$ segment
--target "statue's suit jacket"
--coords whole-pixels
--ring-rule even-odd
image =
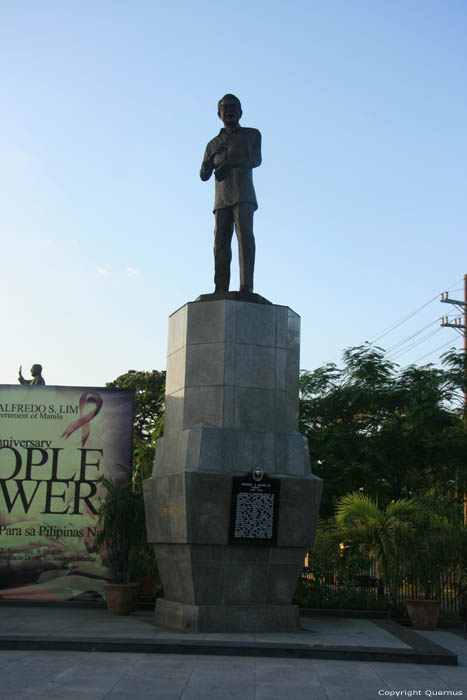
[[[226,151],[226,162],[215,169],[215,196],[214,211],[243,202],[252,203],[257,210],[257,204],[252,175],[252,168],[257,167],[261,164],[261,134],[257,129],[238,126],[234,132],[229,135],[223,127],[219,134],[207,144],[199,177],[204,181],[209,179],[214,168],[212,160],[213,156],[224,147]]]

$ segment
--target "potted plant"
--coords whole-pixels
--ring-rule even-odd
[[[455,503],[446,501],[432,494],[416,500],[417,509],[415,519],[415,529],[407,539],[405,551],[406,559],[404,567],[407,581],[412,584],[419,595],[406,599],[407,610],[414,629],[431,630],[436,629],[441,607],[441,593],[447,582],[449,572],[459,565],[459,558],[462,554],[462,548],[458,545],[463,527],[462,518]]]
[[[132,478],[134,493],[139,496],[141,508],[136,515],[138,524],[137,529],[138,535],[130,551],[129,563],[131,579],[138,583],[140,588],[140,594],[153,597],[157,597],[157,591],[161,589],[161,583],[157,563],[155,558],[153,546],[147,540],[144,506],[143,485],[143,480],[149,477],[150,473],[143,463],[139,462],[135,467]],[[140,456],[141,452],[140,450],[137,456]]]
[[[141,494],[135,489],[131,478],[115,483],[102,476],[99,481],[104,487],[106,491],[104,498],[100,500],[98,511],[99,530],[94,546],[97,551],[103,549],[103,558],[111,572],[112,581],[104,584],[104,593],[108,609],[113,615],[126,615],[130,613],[134,606],[139,587],[138,583],[130,582],[131,576],[131,558],[133,549],[138,546],[145,531],[144,520],[144,506]]]

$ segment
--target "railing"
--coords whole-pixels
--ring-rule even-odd
[[[458,594],[458,580],[459,576],[457,571],[453,570],[444,575],[441,590],[441,610],[445,613],[456,616],[460,615],[461,600]],[[355,591],[373,595],[377,599],[377,585],[376,566],[374,561],[367,569],[352,573],[347,579],[351,581],[352,587]],[[423,597],[423,591],[420,585],[402,581],[402,583],[393,589],[398,603],[404,603],[406,598],[416,597]],[[320,571],[320,579],[322,586],[335,591],[345,588],[344,584],[338,581],[343,578],[342,573],[334,570]],[[301,575],[305,579],[315,579],[311,559]],[[390,591],[387,587],[383,590],[388,596]]]

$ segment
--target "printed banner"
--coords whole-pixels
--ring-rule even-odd
[[[134,396],[131,390],[80,387],[0,385],[0,598],[9,599],[65,600],[103,596],[104,579],[109,575],[98,554],[92,551],[96,533],[98,498],[106,492],[97,482],[101,475],[116,482],[128,477],[126,468],[131,463],[134,410]]]

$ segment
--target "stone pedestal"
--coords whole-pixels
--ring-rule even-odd
[[[283,631],[296,629],[299,613],[291,601],[307,550],[313,543],[322,486],[321,480],[311,474],[306,439],[298,433],[299,317],[287,307],[224,299],[189,303],[170,316],[164,438],[159,441],[152,477],[144,483],[148,539],[154,546],[165,594],[156,606],[156,622],[177,629],[203,631]],[[231,517],[232,477],[246,474],[259,466],[268,477],[281,479],[276,544],[229,544]]]

